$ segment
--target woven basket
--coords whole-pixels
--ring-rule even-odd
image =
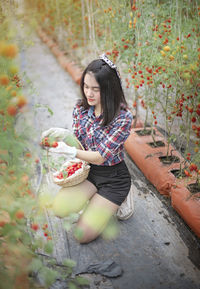
[[[53,182],[58,185],[63,187],[67,187],[76,185],[82,182],[87,178],[89,173],[90,167],[86,162],[82,161],[82,168],[78,169],[73,175],[60,179],[57,178],[57,176],[60,172],[64,171],[67,167],[79,162],[81,161],[78,159],[74,159],[76,160],[70,160],[64,163],[59,172],[53,173]]]
[[[52,179],[54,183],[58,185],[63,187],[67,187],[74,186],[82,182],[86,179],[87,179],[90,169],[90,164],[89,166],[88,162],[80,160],[81,159],[76,158],[76,159],[69,160],[64,163],[61,167],[59,171],[54,172],[52,175]],[[57,176],[60,172],[65,171],[65,170],[67,167],[80,162],[82,162],[82,167],[76,171],[73,175],[60,179],[57,178]],[[80,142],[77,140],[81,149],[84,150],[84,149]]]

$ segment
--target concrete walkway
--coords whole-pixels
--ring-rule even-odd
[[[114,260],[123,269],[123,274],[116,278],[107,278],[94,274],[85,275],[91,280],[90,288],[139,289],[200,289],[200,242],[171,207],[168,200],[161,196],[147,180],[128,156],[126,156],[126,162],[131,173],[134,189],[135,213],[129,220],[119,222],[120,234],[114,241],[105,241],[101,237],[87,245],[79,245],[62,227],[62,220],[46,214],[50,224],[55,243],[54,256],[58,262],[62,263],[63,258],[70,257],[76,261],[78,265],[76,269],[80,271],[88,265],[110,259]],[[31,46],[25,46],[27,39],[27,34],[22,31],[19,37],[21,45],[24,49],[21,53],[21,68],[25,73],[30,82],[26,89],[30,101],[29,107],[32,111],[36,107],[36,115],[31,113],[36,132],[33,142],[38,141],[42,131],[54,126],[71,128],[72,120],[71,116],[74,103],[79,96],[79,89],[68,74],[61,68],[54,57],[46,46],[42,44],[36,35],[28,35],[35,45]],[[52,288],[66,289],[65,282],[58,281]],[[51,117],[50,111],[54,112]]]

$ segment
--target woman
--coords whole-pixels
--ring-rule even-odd
[[[76,149],[65,144],[59,143],[58,149],[62,146],[65,153],[71,158],[75,157],[81,160],[89,162],[91,166],[88,178],[80,184],[72,188],[62,188],[55,200],[53,206],[54,213],[59,215],[60,206],[64,206],[76,195],[76,200],[70,208],[66,208],[65,216],[73,211],[80,211],[89,200],[88,204],[79,218],[75,232],[75,237],[82,243],[87,243],[98,237],[105,227],[112,215],[114,214],[125,199],[130,189],[131,183],[130,175],[124,161],[124,143],[129,135],[132,121],[132,114],[128,109],[122,88],[119,74],[115,65],[103,54],[100,58],[91,62],[84,71],[82,77],[80,86],[81,88],[82,98],[75,106],[73,112],[73,129],[74,133],[83,146],[85,150]],[[55,136],[53,129],[50,129],[44,136]],[[52,152],[57,149],[51,148]],[[63,136],[65,134],[63,129]]]

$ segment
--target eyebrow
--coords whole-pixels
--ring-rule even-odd
[[[90,87],[93,88],[101,88],[98,86],[93,86],[95,87]],[[87,85],[84,81],[84,85],[88,86],[89,88],[88,83]]]

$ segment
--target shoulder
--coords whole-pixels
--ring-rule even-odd
[[[110,124],[109,126],[111,129],[112,130],[129,130],[129,129],[131,126],[133,118],[133,116],[130,110],[126,108],[127,109],[121,109],[118,113],[117,115]]]
[[[122,120],[127,121],[132,121],[133,117],[132,112],[131,113],[130,109],[123,107],[122,107],[119,112],[117,118],[119,120],[124,121]]]
[[[129,131],[130,128],[133,120],[133,116],[131,112],[128,108],[124,108],[120,110],[117,115],[114,119],[110,124],[109,127],[110,127],[112,131],[118,130],[123,131]]]
[[[83,104],[81,99],[78,99],[74,107],[74,109],[80,109],[78,110],[83,109]]]
[[[87,113],[88,113],[88,109],[85,109],[83,106],[82,101],[80,98],[76,103],[73,110],[73,115],[75,116],[79,116],[77,115],[81,116]]]

